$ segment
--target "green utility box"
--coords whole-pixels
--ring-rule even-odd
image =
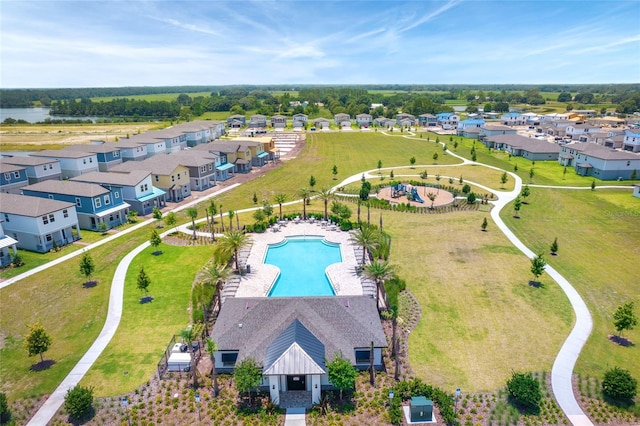
[[[410,415],[411,422],[419,422],[432,421],[433,415],[433,404],[432,400],[427,399],[421,396],[411,398]]]

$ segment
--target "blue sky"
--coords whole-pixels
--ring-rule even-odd
[[[0,0],[0,88],[261,84],[366,84],[385,83],[414,84],[553,83],[640,83],[640,1],[516,1],[462,0],[440,1],[148,1],[100,1]]]

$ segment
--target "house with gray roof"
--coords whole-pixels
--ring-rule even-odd
[[[227,125],[229,128],[238,129],[245,126],[246,122],[246,118],[244,115],[236,114],[228,117],[226,121]]]
[[[166,192],[153,186],[150,172],[143,170],[133,170],[129,172],[94,172],[82,175],[71,179],[73,181],[98,184],[108,189],[115,188],[120,188],[122,191],[122,196],[125,202],[129,204],[139,215],[144,216],[151,213],[154,207],[163,208],[166,204]]]
[[[144,158],[141,158],[137,154],[135,160],[137,161],[157,155],[162,154],[166,154],[168,151],[165,142],[161,139],[157,139],[145,133],[144,134],[134,135],[128,138],[120,140],[119,144],[125,143],[128,144],[136,144],[144,148],[145,154]]]
[[[0,192],[9,193],[20,194],[21,188],[29,184],[26,168],[22,166],[6,163],[3,159],[0,162]]]
[[[349,114],[345,113],[338,113],[334,115],[334,120],[335,124],[339,127],[350,127],[351,125],[351,119]]]
[[[61,172],[61,179],[68,179],[86,173],[100,170],[96,153],[78,150],[62,150],[44,150],[32,153],[31,156],[58,160],[60,164]]]
[[[129,138],[123,138],[116,142],[108,142],[105,144],[112,144],[116,146],[120,151],[120,155],[123,162],[128,161],[141,161],[148,157],[147,145],[135,142]],[[164,143],[160,142],[162,149],[165,149]],[[154,139],[153,143],[158,143],[158,141]]]
[[[269,391],[273,403],[280,404],[292,391],[307,399],[307,406],[320,401],[321,391],[334,388],[328,379],[326,363],[338,353],[358,369],[367,369],[370,364],[370,344],[374,346],[373,364],[376,369],[383,368],[382,349],[387,346],[375,300],[368,296],[331,296],[333,297],[229,298],[225,300],[212,331],[211,336],[218,346],[214,356],[214,366],[219,373],[232,373],[236,363],[247,358],[252,358],[262,367],[263,379],[260,388]]]
[[[173,127],[186,135],[187,146],[191,147],[210,142],[220,137],[224,134],[225,130],[224,122],[209,120],[199,120],[178,124]]]
[[[0,267],[4,267],[8,265],[12,262],[12,253],[14,255],[18,253],[16,248],[18,241],[10,236],[5,234],[4,229],[2,225],[3,220],[4,219],[0,218]],[[5,215],[1,215],[2,217]]]
[[[0,193],[0,217],[2,221],[2,226],[6,235],[17,241],[16,246],[21,249],[44,253],[50,251],[55,245],[62,246],[73,242],[81,238],[80,227],[74,203],[45,198],[23,195]]]
[[[487,137],[499,135],[515,135],[518,131],[512,127],[500,124],[484,124],[480,129],[478,135],[478,139],[481,141]]]
[[[191,186],[190,182],[189,169],[181,164],[177,156],[167,154],[165,155],[156,155],[141,162],[126,162],[115,167],[112,171],[117,172],[130,172],[138,170],[142,170],[150,172],[152,177],[153,186],[166,192],[166,200],[170,202],[179,202],[191,195]]]
[[[366,113],[356,114],[356,125],[360,127],[368,128],[372,125],[373,119],[372,115]]]
[[[97,184],[66,180],[62,181],[49,180],[27,186],[22,191],[24,195],[61,201],[74,204],[78,219],[77,220],[81,229],[100,230],[103,222],[108,229],[126,223],[130,205],[124,201],[121,187],[106,188]]]
[[[71,145],[63,149],[68,150],[73,150],[91,153],[95,153],[98,161],[99,171],[105,172],[115,165],[123,163],[120,153],[120,149],[114,144],[107,144],[103,141],[93,141],[89,144],[83,144]]]
[[[634,172],[637,176],[640,170],[640,155],[622,150],[617,150],[605,147],[601,145],[592,143],[573,143],[562,146],[559,156],[558,161],[562,166],[573,167],[576,173],[582,176],[592,176],[604,180],[630,179]]]
[[[186,150],[171,155],[178,160],[180,164],[188,168],[191,188],[196,191],[202,191],[207,189],[216,185],[216,166],[220,164],[220,160],[218,156],[207,151],[203,151]]]
[[[174,127],[170,127],[164,129],[147,132],[146,131],[145,135],[154,139],[160,140],[164,142],[166,147],[166,152],[169,153],[177,152],[186,148],[187,146],[187,138],[186,133],[178,128]]]
[[[512,155],[526,158],[533,161],[552,160],[557,160],[560,150],[559,145],[542,140],[527,137],[515,134],[507,134],[503,135],[498,135],[487,137],[482,141],[487,147],[506,151]]]
[[[281,130],[285,128],[287,123],[287,117],[283,115],[279,114],[275,114],[277,115],[273,115],[270,119],[270,125],[275,129],[279,129]]]
[[[6,156],[8,157],[3,157],[1,161],[8,164],[24,167],[28,178],[28,183],[31,184],[46,180],[61,180],[61,171],[60,162],[55,159],[41,157],[23,156]]]

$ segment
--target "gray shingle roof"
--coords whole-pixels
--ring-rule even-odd
[[[89,143],[91,144],[83,144],[71,145],[64,148],[64,150],[70,150],[81,151],[91,153],[107,153],[121,150],[120,148],[111,143],[95,144]]]
[[[33,156],[39,157],[58,158],[76,158],[74,159],[89,157],[97,155],[94,153],[78,150],[43,150],[30,154]]]
[[[504,144],[533,153],[560,153],[560,147],[556,144],[545,141],[514,134],[506,134],[504,135],[487,136],[486,140],[497,143]]]
[[[271,374],[275,375],[286,374],[322,374],[326,372],[325,363],[325,347],[299,320],[295,319],[267,348],[264,364],[264,374]]]
[[[583,154],[600,159],[607,160],[640,160],[640,155],[629,152],[612,149],[595,143],[573,143],[564,146],[569,149],[573,149],[582,153]]]
[[[38,157],[26,156],[14,156],[12,157],[3,157],[2,160],[3,163],[26,166],[34,166],[55,163],[59,161],[51,158]]]
[[[109,190],[97,184],[71,181],[66,181],[47,180],[22,188],[23,191],[29,190],[47,193],[58,194],[63,194],[76,196],[93,197],[109,193]]]
[[[144,170],[135,170],[128,172],[91,172],[72,178],[71,181],[83,182],[99,184],[107,184],[127,186],[135,186],[149,176],[151,172]]]
[[[14,194],[0,193],[0,212],[5,213],[29,217],[37,217],[65,209],[74,207],[74,204],[66,202],[46,198]]]
[[[380,321],[374,298],[366,296],[332,296],[334,297],[274,298],[230,298],[225,301],[212,332],[212,336],[220,350],[239,350],[238,361],[248,356],[261,363],[265,361],[268,346],[278,338],[296,319],[318,339],[325,347],[325,357],[331,358],[335,352],[342,352],[343,356],[355,363],[354,347],[368,347],[373,340],[375,347],[385,347],[387,343]]]
[[[0,173],[7,173],[16,171],[25,170],[25,168],[24,167],[12,164],[3,160],[1,161],[0,162]]]

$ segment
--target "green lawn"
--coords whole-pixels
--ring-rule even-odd
[[[189,324],[190,320],[189,306],[191,287],[196,274],[209,259],[212,253],[211,246],[193,246],[181,247],[161,244],[162,255],[152,255],[155,250],[150,246],[133,261],[127,273],[122,320],[115,336],[89,373],[83,380],[83,385],[94,386],[96,395],[103,396],[114,395],[127,392],[149,379],[154,373],[166,346],[173,335],[177,334]],[[136,280],[140,267],[144,267],[151,281],[148,293],[155,299],[150,303],[142,304],[138,302],[142,294],[136,287]]]
[[[102,97],[95,97],[91,98],[91,102],[107,102],[111,101],[115,99],[120,99],[124,98],[136,100],[157,101],[176,101],[178,97],[181,93],[159,93],[157,94],[135,95],[124,96]],[[192,98],[200,96],[209,97],[211,94],[211,92],[196,92],[192,93],[185,93]]]
[[[502,218],[531,250],[547,253],[554,238],[558,237],[559,253],[557,257],[547,256],[548,262],[572,283],[585,300],[594,319],[593,332],[578,361],[576,372],[602,378],[603,371],[615,365],[629,369],[636,378],[640,378],[640,354],[637,344],[640,340],[640,329],[625,333],[636,345],[626,348],[610,343],[606,336],[615,333],[612,321],[612,315],[618,306],[630,300],[636,301],[636,314],[640,293],[640,281],[638,271],[638,261],[640,254],[640,200],[632,196],[630,190],[613,190],[579,191],[533,188],[528,204],[523,206],[520,212],[521,219],[513,219],[510,208],[505,208]]]

